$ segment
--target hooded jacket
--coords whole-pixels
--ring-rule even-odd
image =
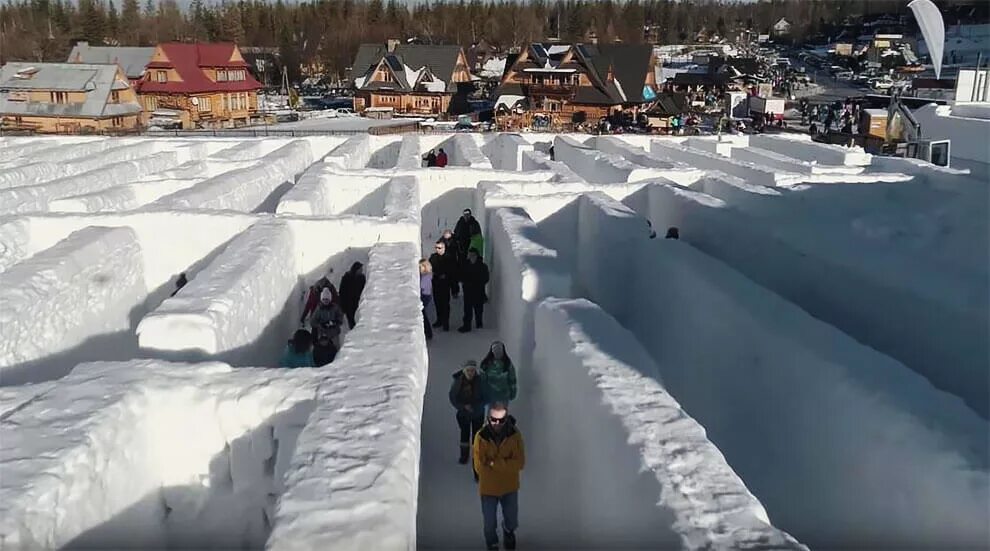
[[[477,219],[472,216],[470,220],[465,219],[462,215],[458,220],[455,226],[454,232],[454,237],[463,253],[466,255],[472,236],[481,233],[481,229],[480,224]]]
[[[480,364],[480,371],[484,378],[484,399],[486,403],[500,402],[508,402],[515,399],[517,394],[517,387],[516,370],[508,354],[503,351],[503,358],[499,360],[495,359],[492,348]]]
[[[482,374],[480,372],[473,378],[469,382],[462,369],[452,375],[453,380],[449,392],[449,399],[451,404],[456,408],[458,413],[470,413],[476,417],[484,417],[484,408],[483,389],[484,383]],[[465,406],[471,405],[472,411],[468,412]]]
[[[366,275],[356,272],[356,268],[360,268],[361,264],[355,264],[352,268],[342,276],[340,283],[339,298],[342,308],[353,311],[357,309],[359,304],[360,299],[366,284]]]
[[[514,417],[510,415],[506,417],[506,426],[497,432],[488,421],[476,435],[473,444],[473,458],[474,468],[479,478],[479,494],[483,496],[501,496],[518,491],[520,486],[520,472],[525,466],[525,455],[522,435],[516,426]]]

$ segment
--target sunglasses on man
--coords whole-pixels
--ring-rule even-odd
[[[500,424],[504,422],[506,418],[502,418],[490,417],[488,419],[490,423],[495,424]]]

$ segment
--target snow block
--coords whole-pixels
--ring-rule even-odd
[[[990,174],[990,160],[987,155],[987,143],[990,136],[990,119],[987,115],[985,105],[978,103],[960,103],[951,106],[930,104],[913,111],[917,120],[922,126],[925,136],[935,139],[951,139],[951,154],[950,165],[955,168],[971,170],[973,176],[985,184]]]
[[[75,139],[65,139],[60,137],[56,139],[52,138],[46,138],[18,146],[0,149],[0,162],[18,161],[28,157],[34,162],[53,162],[57,163],[94,156],[119,142],[103,138]]]
[[[747,148],[732,148],[731,157],[737,160],[766,166],[781,171],[812,175],[827,174],[844,174],[851,175],[860,174],[866,169],[861,166],[849,166],[841,165],[837,166],[821,165],[814,161],[804,161],[783,155],[770,150],[753,147]]]
[[[521,170],[526,171],[538,171],[549,170],[557,174],[554,180],[562,182],[582,182],[585,180],[563,162],[551,160],[547,154],[539,151],[523,151],[521,158]]]
[[[351,214],[373,216],[381,216],[384,208],[385,191],[383,186],[390,179],[383,175],[366,176],[358,173],[352,174],[343,174],[327,170],[324,165],[314,164],[300,177],[298,182],[282,197],[276,210],[277,214],[292,214],[308,216],[323,216],[341,214]]]
[[[633,146],[616,137],[596,137],[593,142],[599,150],[625,159],[640,166],[657,169],[657,176],[661,176],[682,185],[690,185],[702,176],[705,171],[683,163],[663,160],[646,152],[642,148]]]
[[[480,169],[493,169],[492,162],[485,155],[473,137],[468,134],[456,133],[438,145],[438,149],[443,148],[448,156],[448,166],[453,166],[468,167]]]
[[[231,161],[246,161],[257,160],[282,147],[288,142],[284,139],[255,139],[253,140],[239,140],[230,142],[231,146],[215,152],[210,157],[211,159]]]
[[[270,551],[374,549],[384,551],[406,551],[415,547],[421,423],[427,371],[427,355],[422,323],[417,266],[420,247],[409,242],[374,245],[369,254],[367,285],[362,296],[360,324],[350,332],[343,347],[318,392],[317,404],[299,438],[293,459],[285,478],[285,489],[276,505],[274,526],[265,548]]]
[[[693,138],[689,138],[682,143],[689,147],[716,154],[725,157],[731,157],[733,149],[737,148],[733,142],[723,141],[716,139]]]
[[[131,310],[140,305],[147,294],[143,273],[142,251],[134,231],[126,228],[89,227],[73,233],[52,247],[14,265],[0,275],[0,377],[23,379],[33,375],[21,372],[27,369],[44,369],[45,365],[35,365],[30,363],[50,356],[68,353],[86,344],[88,340],[108,334],[131,330]],[[40,372],[37,377],[47,378]]]
[[[98,191],[120,184],[126,183],[143,175],[163,170],[175,164],[177,156],[175,152],[168,151],[132,160],[115,162],[99,168],[71,176],[67,176],[41,184],[18,187],[0,191],[0,211],[11,212],[33,212],[49,210],[51,201],[60,198]]]
[[[0,189],[5,189],[44,182],[62,176],[64,173],[63,165],[53,162],[32,162],[28,164],[22,164],[18,166],[13,166],[0,170]]]
[[[234,370],[223,364],[171,364],[150,359],[125,362],[85,364],[72,372],[63,383],[39,394],[9,414],[0,429],[0,469],[5,473],[0,488],[0,542],[9,550],[72,548],[262,548],[268,533],[266,511],[278,491],[273,474],[283,468],[273,448],[291,456],[295,438],[313,405],[320,376],[318,370]],[[250,469],[229,468],[233,465],[251,465]]]
[[[864,346],[680,240],[647,241],[627,287],[635,306],[622,321],[653,356],[667,389],[706,428],[710,437],[769,512],[773,522],[813,548],[978,547],[988,541],[988,480],[986,423],[952,395],[941,392],[903,365]],[[891,507],[891,492],[897,492],[897,507]],[[794,495],[815,497],[795,500]]]
[[[339,169],[358,169],[366,167],[371,159],[372,151],[370,135],[362,134],[349,139],[338,147],[323,159],[323,163],[331,167]]]
[[[489,218],[491,230],[486,241],[491,243],[492,254],[490,264],[494,272],[491,276],[491,302],[495,307],[498,326],[510,357],[515,358],[518,365],[530,366],[535,345],[534,336],[534,310],[541,299],[549,296],[570,297],[572,284],[568,266],[558,258],[557,251],[539,242],[540,230],[524,210],[517,208],[495,208]]]
[[[520,135],[499,133],[482,147],[482,151],[490,160],[494,169],[516,171],[523,170],[523,154],[534,151],[534,146],[523,139]]]
[[[298,281],[292,232],[287,224],[275,220],[258,222],[232,240],[221,254],[183,288],[179,294],[164,301],[160,307],[142,319],[137,329],[140,348],[184,359],[220,359],[249,365],[265,356],[263,351],[274,349],[280,352],[282,348],[268,339],[284,340],[283,328],[275,327],[277,335],[268,335],[269,324],[277,325]]]
[[[941,388],[962,398],[983,417],[990,417],[990,389],[987,384],[988,351],[985,338],[990,331],[990,315],[985,307],[988,298],[985,280],[923,264],[903,251],[859,240],[851,247],[842,229],[833,240],[821,237],[828,234],[828,225],[798,224],[781,227],[772,219],[761,220],[732,209],[722,201],[700,193],[667,185],[646,186],[648,206],[636,202],[644,198],[642,192],[624,202],[653,221],[659,227],[678,226],[682,237],[701,250],[729,264],[762,285],[791,300],[821,320],[835,325],[856,339],[903,362]]]
[[[836,145],[813,142],[808,137],[767,135],[760,135],[750,136],[750,142],[753,147],[767,150],[805,161],[814,161],[826,165],[849,166],[867,166],[871,164],[872,156],[864,151],[862,147],[847,147]]]
[[[140,182],[115,186],[99,191],[56,199],[49,203],[49,209],[53,212],[117,212],[136,209],[167,195],[189,188],[204,180],[204,178],[187,178],[183,179],[167,179],[145,180]]]
[[[791,185],[801,182],[801,174],[775,171],[769,167],[728,158],[684,145],[662,140],[654,140],[651,144],[651,154],[663,159],[682,162],[706,170],[717,170],[743,179],[752,184],[766,186]]]
[[[395,165],[395,169],[404,170],[417,169],[422,167],[421,146],[419,134],[405,134],[402,139]]]
[[[586,181],[596,183],[609,183],[630,182],[664,175],[660,171],[632,163],[619,156],[602,152],[592,147],[583,144],[569,136],[559,136],[553,140],[555,158],[565,163]]]
[[[29,218],[7,216],[0,219],[0,273],[29,256],[30,225]]]
[[[789,214],[789,210],[793,208],[793,203],[782,200],[784,189],[752,184],[741,178],[736,177],[713,170],[690,186],[690,188],[719,199],[736,208],[752,214],[759,212],[763,215],[772,214],[782,216]]]
[[[152,207],[162,209],[187,209],[192,208],[218,210],[232,210],[246,212],[253,212],[262,206],[272,193],[284,183],[295,181],[295,176],[304,172],[313,160],[311,147],[307,141],[295,140],[266,155],[255,166],[231,171],[206,180],[190,188],[165,196],[151,204]]]
[[[593,494],[598,502],[610,504],[583,518],[575,518],[573,539],[589,546],[600,540],[604,549],[616,541],[642,540],[656,547],[690,549],[806,549],[786,533],[770,525],[766,511],[724,459],[718,448],[706,436],[706,431],[664,388],[658,367],[640,343],[612,317],[595,304],[584,299],[572,300],[549,298],[541,302],[536,311],[536,376],[548,384],[531,381],[546,427],[562,426],[575,416],[582,417],[582,434],[595,436],[578,440],[553,430],[541,444],[547,450],[572,450],[583,443],[582,451],[558,458],[579,469],[568,471],[580,478],[582,496],[566,497],[572,482],[559,480],[557,498],[567,502],[578,502]],[[638,473],[644,465],[652,480],[643,480]],[[666,540],[648,541],[666,532]]]

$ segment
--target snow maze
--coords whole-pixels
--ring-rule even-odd
[[[163,548],[260,548],[279,550],[482,548],[481,508],[469,467],[456,464],[457,428],[447,397],[451,376],[465,359],[480,360],[492,339],[502,339],[518,370],[520,392],[511,409],[526,440],[528,460],[520,493],[520,546],[532,549],[626,549],[985,548],[990,545],[988,327],[988,187],[970,173],[787,137],[678,138],[452,134],[293,139],[0,138],[0,549]],[[440,333],[427,345],[420,313],[417,261],[468,206],[482,224],[491,274],[485,331]],[[274,368],[299,319],[305,289],[327,273],[334,283],[355,260],[365,263],[368,277],[353,330],[346,332],[337,360],[323,369]],[[421,155],[438,146],[448,151],[449,167],[421,169]],[[668,227],[678,227],[681,239],[663,239]],[[180,272],[190,281],[172,297]]]

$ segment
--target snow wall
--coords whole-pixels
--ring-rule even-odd
[[[690,185],[703,176],[705,171],[684,163],[665,160],[651,154],[639,147],[633,146],[618,137],[596,137],[592,143],[600,151],[623,158],[633,163],[646,167],[657,169],[659,174],[668,179],[682,185]]]
[[[668,185],[650,185],[624,201],[651,219],[657,227],[678,226],[682,238],[706,253],[723,260],[762,285],[784,296],[820,319],[842,329],[856,339],[898,359],[931,380],[933,384],[962,398],[982,416],[990,417],[990,400],[986,367],[990,362],[986,338],[990,331],[987,308],[987,290],[952,274],[919,265],[908,256],[861,245],[854,249],[841,240],[821,239],[828,231],[821,226],[778,228],[771,222],[748,216],[709,196]]]
[[[50,378],[64,374],[74,364],[72,358],[97,357],[108,349],[124,353],[136,350],[130,330],[133,316],[148,294],[144,279],[142,251],[135,232],[128,228],[94,227],[78,230],[52,247],[0,273],[0,380],[7,385]]]
[[[990,119],[965,116],[965,106],[942,106],[930,104],[912,112],[922,127],[925,138],[932,139],[950,139],[951,156],[949,164],[953,167],[971,170],[974,177],[980,179],[985,183],[990,174],[990,159],[987,154],[987,145],[990,141]],[[963,115],[956,114],[957,111]]]
[[[801,160],[836,166],[867,166],[871,164],[872,156],[864,151],[862,147],[846,147],[837,145],[814,142],[802,135],[800,139],[796,136],[766,135],[761,134],[750,136],[750,146],[771,151]]]
[[[323,160],[324,164],[340,169],[359,169],[367,166],[371,158],[372,152],[371,135],[362,134],[349,139],[329,153]]]
[[[794,539],[770,525],[765,510],[727,463],[721,452],[707,439],[705,429],[689,416],[663,386],[658,368],[636,339],[598,306],[588,301],[550,298],[541,302],[536,312],[536,368],[527,384],[540,406],[545,427],[566,427],[576,416],[584,419],[580,432],[550,431],[542,436],[545,449],[569,452],[548,460],[574,465],[575,480],[561,478],[562,469],[547,469],[554,479],[549,485],[565,493],[554,498],[578,505],[572,528],[576,541],[609,549],[630,541],[646,529],[671,539],[650,542],[661,548],[706,549],[803,549]],[[640,472],[644,467],[648,476],[616,477],[615,472]],[[606,464],[614,474],[604,477],[597,471]],[[670,524],[673,532],[668,534],[660,527]],[[581,453],[570,453],[577,446]]]
[[[526,171],[550,170],[556,174],[555,180],[562,182],[581,182],[585,180],[564,163],[559,161],[551,160],[547,154],[539,151],[526,151],[522,153],[521,164],[521,170]]]
[[[743,277],[739,273],[679,241],[649,239],[635,232],[637,216],[618,204],[604,210],[609,199],[601,195],[582,204],[579,239],[576,289],[611,311],[619,303],[617,320],[634,333],[656,362],[665,385],[700,422],[732,466],[769,511],[773,522],[813,547],[973,546],[987,541],[987,424],[953,396],[939,391],[904,366],[861,345]],[[626,265],[627,283],[620,294],[597,282],[593,264],[579,260],[582,254],[600,260],[599,272]],[[890,507],[890,493],[898,494],[898,508]],[[794,495],[817,497],[795,500]],[[599,254],[613,250],[611,258]]]
[[[679,162],[709,170],[717,170],[743,179],[753,184],[766,186],[793,185],[802,181],[802,176],[796,173],[782,172],[777,172],[766,166],[724,157],[718,154],[700,150],[692,147],[663,140],[656,140],[651,143],[650,150],[651,154],[662,159]]]
[[[523,154],[534,150],[533,145],[527,142],[517,134],[507,134],[499,133],[485,144],[481,150],[490,160],[494,169],[516,171],[523,170]]]
[[[290,551],[371,549],[405,551],[415,547],[421,423],[427,371],[427,356],[420,305],[418,271],[419,247],[411,243],[387,243],[370,248],[367,285],[362,296],[360,323],[349,335],[317,397],[317,404],[300,436],[285,482],[285,489],[276,508],[273,530],[266,547],[269,551]]]
[[[482,151],[475,139],[471,135],[462,133],[455,133],[449,138],[440,143],[437,148],[438,150],[442,148],[448,156],[448,166],[470,167],[480,169],[493,169],[492,163],[489,159]]]
[[[553,140],[555,159],[565,163],[584,180],[595,183],[604,183],[627,182],[663,176],[662,170],[642,167],[626,160],[621,156],[605,153],[581,143],[569,136],[559,136]]]
[[[322,216],[340,214],[353,214],[375,216],[380,216],[384,207],[385,193],[384,184],[389,180],[388,176],[352,174],[340,174],[326,170],[321,164],[315,164],[302,175],[297,183],[282,197],[276,210],[280,214],[289,214]]]
[[[4,445],[0,450],[0,469],[5,473],[0,491],[0,543],[6,551],[64,548],[260,548],[267,538],[275,501],[282,489],[280,482],[293,456],[296,439],[314,403],[318,370],[233,370],[224,364],[172,364],[151,360],[136,360],[128,362],[83,364],[74,370],[56,389],[41,393],[8,415],[0,429]]]

